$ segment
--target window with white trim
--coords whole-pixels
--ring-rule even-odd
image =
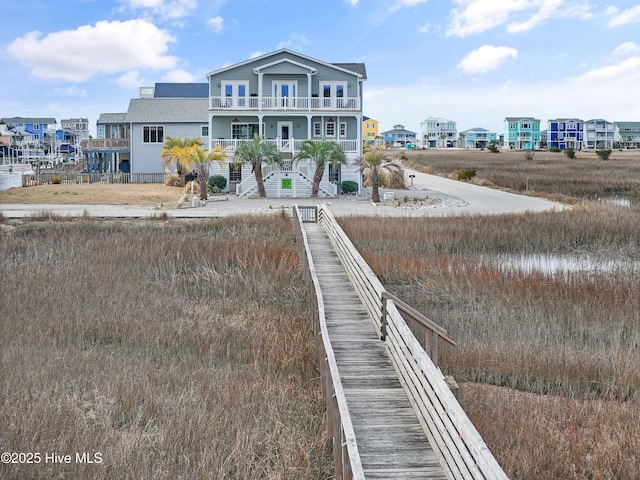
[[[314,122],[313,127],[314,136],[318,137],[322,136],[322,133],[321,122]]]
[[[164,143],[164,126],[143,126],[143,143]]]
[[[203,137],[207,137],[209,134],[209,129],[208,125],[202,125],[201,128],[201,136]]]
[[[340,122],[339,136],[342,137],[346,137],[347,133],[347,123],[345,122]]]
[[[328,137],[335,137],[335,122],[331,121],[332,122],[327,122],[325,126],[325,136]]]

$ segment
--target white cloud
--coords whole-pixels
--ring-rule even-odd
[[[508,27],[508,31],[511,33],[516,33],[529,30],[533,28],[545,20],[553,16],[556,11],[563,5],[563,0],[544,0],[540,6],[539,10],[528,19],[522,22],[511,23]]]
[[[517,33],[529,30],[549,19],[559,17],[566,18],[570,17],[585,18],[591,18],[591,7],[588,2],[577,2],[569,3],[565,0],[455,0],[456,7],[450,12],[450,22],[446,32],[448,36],[454,36],[465,37],[474,34],[478,34],[504,24],[508,24],[507,31],[511,33]]]
[[[137,10],[142,9],[160,17],[172,19],[182,18],[188,16],[198,8],[198,0],[120,0],[123,9]]]
[[[640,52],[640,46],[639,46],[633,42],[625,42],[614,49],[613,53],[618,56],[623,56],[634,53]]]
[[[452,10],[450,14],[450,23],[446,32],[448,36],[454,36],[465,37],[469,35],[481,33],[485,31],[493,28],[506,22],[512,13],[526,9],[529,5],[529,2],[521,0],[455,0],[457,7]]]
[[[102,21],[92,26],[82,26],[75,30],[68,30],[51,33],[43,37],[40,32],[35,31],[28,33],[9,44],[6,50],[14,59],[28,68],[35,77],[48,80],[64,80],[82,82],[97,74],[110,74],[137,69],[159,70],[175,68],[179,58],[167,54],[169,43],[176,41],[171,35],[146,21],[137,19],[123,22],[116,21],[112,22]]]
[[[120,88],[125,89],[137,88],[145,83],[140,77],[139,72],[134,70],[122,74],[115,82]]]
[[[359,0],[347,0],[347,3],[351,4],[350,5],[355,7],[359,2]]]
[[[389,10],[393,12],[397,11],[403,8],[416,6],[427,2],[429,0],[396,0],[390,5]]]
[[[173,70],[166,73],[163,77],[163,81],[167,82],[178,83],[191,83],[202,80],[202,76],[197,76],[186,71],[181,69]]]
[[[636,5],[632,7],[625,10],[621,11],[616,7],[608,7],[605,11],[605,13],[611,16],[608,25],[612,27],[620,26],[625,24],[632,23],[640,22],[640,5]]]
[[[457,66],[458,69],[470,74],[483,74],[496,69],[503,63],[510,58],[518,58],[518,53],[516,49],[504,46],[496,46],[484,45],[468,53],[461,62]]]
[[[609,65],[591,70],[581,75],[570,80],[574,82],[580,82],[595,85],[626,83],[634,79],[637,82],[640,78],[640,55],[634,57],[630,57],[616,64]],[[620,92],[624,90],[616,89],[609,92],[619,91]]]
[[[207,20],[207,25],[212,28],[212,30],[216,33],[220,33],[223,29],[223,24],[224,20],[222,16],[217,16]]]

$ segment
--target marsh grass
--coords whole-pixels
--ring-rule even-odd
[[[1,451],[71,454],[78,452],[102,453],[102,465],[78,464],[0,465],[0,479],[44,478],[131,479],[243,478],[329,478],[333,470],[331,453],[323,433],[323,413],[313,340],[310,336],[299,259],[289,218],[247,216],[242,218],[187,222],[158,219],[131,222],[82,219],[14,222],[0,234],[0,273],[2,280],[0,312],[2,366],[0,407]]]
[[[439,218],[353,218],[339,223],[389,290],[444,327],[458,343],[458,347],[442,349],[440,362],[442,370],[464,383],[462,404],[510,478],[517,479],[561,478],[566,479],[636,479],[640,468],[640,316],[640,279],[636,270],[625,270],[624,263],[635,264],[640,260],[640,212],[636,209],[623,208],[588,202],[565,212],[516,215]],[[483,259],[508,255],[517,256],[538,253],[592,257],[604,260],[616,260],[623,267],[555,275],[505,268],[496,263],[487,263]]]
[[[628,198],[636,204],[640,204],[640,152],[632,150],[624,151],[614,151],[609,160],[603,161],[593,152],[577,152],[575,159],[569,159],[561,152],[557,153],[542,151],[536,152],[534,158],[529,160],[523,157],[522,151],[502,151],[498,154],[473,150],[462,150],[448,151],[441,149],[409,152],[403,162],[403,166],[425,172],[453,178],[462,170],[473,168],[477,174],[473,179],[474,183],[497,186],[518,192],[544,196],[574,202],[575,198],[591,200],[621,196]]]

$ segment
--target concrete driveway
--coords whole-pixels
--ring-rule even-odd
[[[375,204],[370,200],[370,189],[365,189],[361,195],[340,195],[335,198],[266,198],[240,198],[233,195],[212,196],[205,206],[175,208],[122,205],[29,204],[0,204],[0,211],[6,218],[17,218],[34,216],[46,213],[63,216],[82,216],[128,218],[168,216],[174,218],[197,218],[218,217],[250,213],[265,214],[289,211],[293,204],[306,205],[327,204],[335,216],[362,215],[391,216],[407,216],[411,217],[480,214],[493,214],[550,211],[559,211],[570,208],[566,205],[538,198],[514,194],[418,172],[405,170],[405,175],[414,175],[413,184],[408,190],[398,190],[380,189],[381,199],[385,193],[393,194],[394,198]]]

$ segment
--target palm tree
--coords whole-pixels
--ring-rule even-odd
[[[227,154],[217,145],[213,150],[207,152],[198,145],[191,146],[191,161],[190,165],[197,174],[197,177],[200,190],[200,200],[207,200],[207,185],[209,177],[210,162],[215,161],[222,165],[227,157]]]
[[[235,159],[240,163],[244,163],[251,164],[258,188],[258,193],[260,197],[266,197],[262,172],[262,163],[271,164],[279,164],[281,161],[281,156],[275,144],[267,141],[256,134],[252,140],[244,140],[238,146],[235,153]]]
[[[170,170],[174,161],[176,162],[176,170],[178,175],[183,176],[184,170],[188,169],[192,161],[192,147],[197,146],[199,147],[203,145],[202,141],[199,137],[191,138],[187,138],[186,135],[182,139],[169,136],[166,137],[161,154],[163,161],[163,166]]]
[[[318,197],[319,186],[324,174],[325,169],[327,165],[331,165],[335,168],[340,164],[346,164],[346,156],[337,142],[324,139],[317,141],[307,139],[301,143],[300,150],[294,158],[299,159],[308,158],[316,163],[316,168],[313,177],[311,197]]]
[[[375,149],[367,149],[362,157],[359,157],[355,162],[361,173],[370,173],[370,181],[372,188],[372,202],[380,203],[379,188],[381,181],[381,175],[386,174],[401,177],[403,176],[402,167],[397,163],[391,161],[385,157],[382,151]]]

